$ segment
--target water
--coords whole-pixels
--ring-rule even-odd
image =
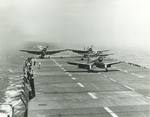
[[[114,51],[112,52],[116,53],[112,56],[111,57],[119,60],[128,62],[137,64],[139,65],[150,69],[150,53],[149,51],[139,50],[131,50],[125,49],[127,50],[123,49],[125,50],[114,49]]]
[[[0,103],[3,104],[10,104],[14,107],[15,113],[18,113],[18,115],[22,114],[24,110],[25,107],[20,99],[19,94],[20,96],[20,92],[22,89],[22,81],[23,76],[22,67],[24,59],[20,56],[20,53],[14,51],[10,53],[6,53],[2,55],[1,54],[0,61]]]

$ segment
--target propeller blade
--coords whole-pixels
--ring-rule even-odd
[[[43,46],[39,45],[37,45],[37,48],[41,50],[43,49]]]

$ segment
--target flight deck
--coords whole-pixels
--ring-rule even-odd
[[[33,68],[34,74],[34,80],[36,96],[28,103],[28,117],[150,117],[150,92],[150,70],[146,68],[126,63],[122,63],[115,65],[110,68],[108,72],[105,72],[105,70],[97,68],[92,72],[87,72],[89,71],[83,69],[79,69],[78,67],[67,64],[67,61],[78,61],[78,58],[54,58],[50,59],[36,59],[37,63]],[[112,62],[112,59],[107,58],[104,62]],[[39,67],[38,63],[42,63]]]

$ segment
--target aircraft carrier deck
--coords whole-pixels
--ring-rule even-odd
[[[146,68],[135,65],[124,63],[118,64],[111,67],[109,72],[106,72],[102,69],[96,69],[95,72],[88,72],[82,69],[79,69],[75,66],[68,65],[65,61],[70,61],[77,60],[77,58],[72,59],[72,58],[54,58],[50,59],[38,59],[36,63],[41,62],[41,68],[33,67],[34,71],[34,78],[36,95],[28,104],[28,117],[150,117],[150,92],[149,94],[150,88],[150,70]],[[114,61],[112,59],[106,59],[106,62]]]

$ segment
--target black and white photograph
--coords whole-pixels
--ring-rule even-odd
[[[150,117],[150,0],[0,0],[0,117]]]

